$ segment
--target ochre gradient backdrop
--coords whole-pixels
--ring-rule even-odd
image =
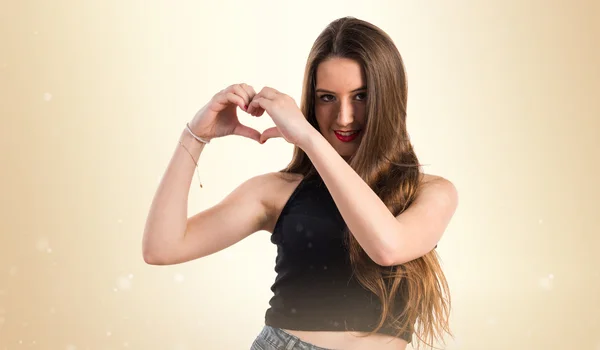
[[[104,350],[109,349],[247,349],[261,328],[269,299],[276,251],[266,232],[259,232],[236,245],[206,258],[175,266],[158,267],[145,264],[141,254],[141,239],[149,205],[185,124],[214,93],[233,83],[245,82],[256,87],[272,86],[299,99],[304,65],[311,44],[328,22],[350,14],[372,22],[391,34],[405,60],[409,81],[408,127],[425,171],[453,180],[460,193],[460,206],[438,248],[453,292],[452,326],[456,336],[445,349],[600,350],[600,237],[599,233],[600,107],[600,4],[596,1],[373,1],[218,1],[61,1],[3,1],[0,6],[0,174],[0,349]],[[248,177],[284,167],[290,161],[292,146],[279,138],[262,145],[243,138],[229,137],[212,141],[200,160],[201,190],[195,177],[189,195],[189,215],[211,206]],[[262,130],[273,125],[267,114],[257,120],[242,114],[242,121]]]

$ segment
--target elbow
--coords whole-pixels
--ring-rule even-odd
[[[156,255],[150,245],[149,242],[148,236],[146,232],[144,232],[141,248],[142,257],[145,263],[151,265],[157,265],[157,260]]]
[[[164,249],[160,247],[165,245],[164,241],[159,243],[152,235],[151,235],[146,231],[143,235],[141,247],[141,252],[143,260],[146,264],[151,265],[166,265],[168,264],[164,256]]]
[[[410,261],[406,255],[406,250],[401,250],[397,247],[401,246],[395,241],[393,242],[388,242],[381,247],[373,255],[372,253],[371,259],[377,264],[384,267],[388,267],[400,265]]]
[[[396,238],[386,237],[386,240],[378,242],[378,247],[373,247],[371,254],[367,254],[372,258],[373,262],[380,266],[387,267],[394,266],[399,264],[398,259],[399,252],[397,247],[399,246]]]
[[[375,264],[386,267],[395,265],[394,260],[387,252],[382,251],[378,251],[378,252],[370,254],[367,254]]]
[[[142,242],[141,252],[144,263],[151,265],[174,265],[183,262],[185,257],[182,256],[181,245],[178,241],[167,241],[163,239],[149,239],[146,235]]]
[[[148,246],[142,246],[142,256],[145,263],[149,265],[156,265],[161,266],[178,264],[182,262],[186,261],[182,256],[172,249],[164,248],[165,247],[158,248],[156,247],[152,248]]]
[[[143,259],[146,264],[151,265],[164,265],[163,261],[159,258],[158,258],[156,254],[147,249],[143,249],[142,254]]]
[[[397,249],[398,250],[392,251],[388,251],[380,253],[377,257],[377,259],[373,259],[374,262],[381,266],[388,267],[406,264],[407,263],[422,257],[429,252],[416,252],[405,249],[401,251]]]
[[[167,259],[163,256],[165,254],[159,254],[156,249],[152,249],[149,245],[145,244],[142,247],[142,256],[145,263],[149,265],[169,265],[169,263]]]
[[[155,259],[154,258],[147,255],[143,255],[144,262],[149,265],[164,265],[160,263],[159,262],[159,261]]]
[[[387,254],[389,255],[381,254],[377,259],[373,259],[374,262],[379,265],[385,267],[390,267],[404,264],[415,259],[408,259],[405,257],[400,257],[395,255]]]
[[[169,259],[167,259],[157,255],[144,253],[143,256],[144,262],[149,265],[159,266],[163,266],[170,265],[174,264],[175,262]]]

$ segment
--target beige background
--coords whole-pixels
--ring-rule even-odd
[[[438,248],[453,292],[452,326],[457,336],[445,349],[563,349],[600,350],[600,303],[599,210],[600,108],[597,101],[600,85],[600,4],[596,1],[375,1],[251,2],[151,1],[2,1],[0,8],[0,163],[2,168],[0,224],[0,349],[57,349],[61,350],[124,349],[248,349],[262,326],[269,298],[276,250],[263,231],[230,248],[203,259],[175,266],[146,266],[141,257],[141,237],[150,202],[185,124],[214,93],[232,83],[246,82],[259,89],[268,84],[299,99],[304,62],[313,41],[329,21],[348,14],[373,22],[392,35],[405,60],[409,79],[409,131],[427,172],[449,177],[460,191],[460,207]],[[292,147],[280,138],[261,145],[242,138],[230,137],[211,142],[200,161],[203,190],[194,177],[189,197],[190,215],[216,203],[239,183],[256,174],[277,170],[289,163]],[[267,115],[257,120],[242,115],[242,120],[262,130],[273,125]]]

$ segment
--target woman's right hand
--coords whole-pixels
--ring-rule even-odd
[[[245,111],[256,94],[255,90],[249,85],[243,83],[232,85],[214,95],[208,103],[198,111],[192,120],[189,125],[193,133],[202,138],[211,140],[210,139],[231,135],[237,135],[249,138],[260,142],[261,133],[254,129],[241,124],[238,119],[237,112],[237,106]]]

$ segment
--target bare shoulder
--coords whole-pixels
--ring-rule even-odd
[[[261,174],[248,179],[248,185],[254,187],[258,186],[262,190],[268,190],[272,191],[281,190],[291,185],[293,186],[298,184],[302,180],[303,176],[300,174],[287,173],[279,172],[271,172],[267,173]]]
[[[283,208],[292,194],[303,178],[303,175],[299,174],[278,172],[272,172],[262,175],[264,180],[268,185],[263,198],[268,217],[268,222],[265,230],[272,233],[275,225]]]
[[[241,184],[237,190],[242,190],[243,195],[247,195],[251,192],[257,195],[264,204],[271,205],[279,200],[282,194],[284,198],[286,193],[279,193],[284,192],[290,188],[294,189],[304,177],[300,174],[296,174],[279,172],[269,172],[251,177]]]
[[[420,193],[427,193],[430,195],[438,196],[442,196],[450,199],[454,202],[456,202],[458,197],[457,190],[454,184],[448,179],[444,177],[437,175],[431,174],[427,174],[423,173],[421,177],[420,186]]]
[[[432,182],[438,181],[442,181],[447,180],[441,176],[433,174],[430,174],[422,173],[421,176],[420,186],[421,184],[422,186],[428,184]]]

